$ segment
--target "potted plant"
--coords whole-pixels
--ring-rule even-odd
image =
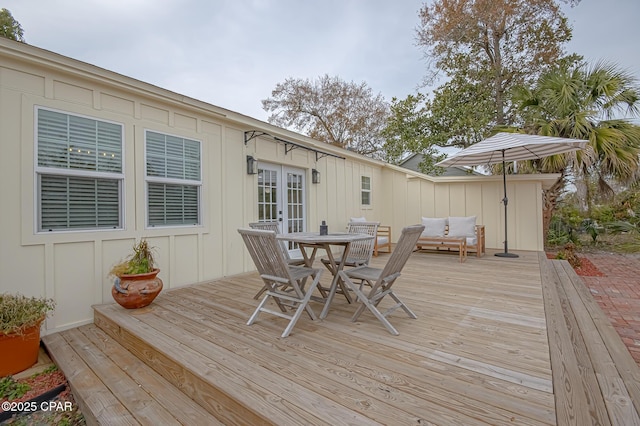
[[[36,363],[38,357],[40,338],[40,327],[47,314],[55,308],[55,303],[52,299],[31,297],[18,294],[2,293],[0,297],[0,377],[11,375],[27,369]]]
[[[160,271],[155,265],[153,252],[154,248],[149,245],[146,239],[142,238],[139,242],[133,244],[133,252],[125,259],[114,265],[109,272],[109,276],[115,277],[112,289],[112,295],[115,301],[127,309],[134,309],[144,307],[150,304],[160,292],[163,287],[162,280],[156,276]]]

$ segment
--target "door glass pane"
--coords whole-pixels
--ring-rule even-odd
[[[258,174],[258,203],[259,221],[274,221],[278,220],[277,211],[278,211],[277,200],[277,172],[273,170],[259,169]]]
[[[257,184],[258,188],[257,200],[258,204],[258,220],[263,221],[277,221],[282,222],[282,232],[304,232],[306,226],[304,200],[305,171],[298,169],[289,169],[282,166],[264,163],[259,165]],[[293,250],[297,248],[294,244],[290,244],[289,249]]]
[[[303,208],[302,204],[303,196],[302,192],[303,190],[302,181],[303,177],[301,174],[289,172],[286,179],[288,188],[287,187],[288,201],[288,217],[287,226],[290,232],[301,232],[304,228],[304,218],[302,214]]]

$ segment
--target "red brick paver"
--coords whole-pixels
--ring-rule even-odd
[[[602,310],[607,314],[616,330],[629,350],[636,363],[640,366],[640,256],[606,253],[580,254],[589,260],[605,275],[601,277],[581,277]]]

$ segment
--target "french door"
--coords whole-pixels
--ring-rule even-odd
[[[303,232],[306,228],[305,181],[305,173],[303,169],[299,169],[266,163],[259,163],[258,168],[258,215],[259,221],[278,221],[282,232]]]

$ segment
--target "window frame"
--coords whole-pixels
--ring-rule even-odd
[[[360,201],[362,207],[371,207],[372,205],[372,197],[371,178],[370,176],[362,175],[361,174],[360,185],[360,194],[361,192]],[[364,203],[363,201],[363,197],[365,193],[368,194],[368,203]],[[365,179],[367,180],[368,188],[365,188]]]
[[[145,215],[145,229],[180,228],[187,228],[200,227],[204,226],[203,221],[203,144],[200,139],[192,138],[151,129],[144,129],[144,173]],[[199,180],[161,177],[159,176],[149,176],[148,163],[148,133],[154,133],[165,137],[170,137],[198,143],[199,147],[198,151],[199,159]],[[198,219],[197,223],[169,224],[150,224],[150,212],[149,197],[150,193],[149,188],[149,183],[154,184],[176,185],[184,187],[196,187],[197,205],[197,215]]]
[[[125,196],[125,129],[123,123],[93,116],[43,106],[34,105],[34,170],[34,235],[46,235],[57,233],[104,232],[125,230],[125,208],[124,204]],[[49,111],[67,116],[90,120],[100,123],[105,123],[120,126],[120,172],[115,172],[85,170],[76,168],[66,168],[51,166],[41,166],[39,161],[40,137],[39,125],[40,121],[40,111]],[[118,195],[117,207],[118,211],[118,225],[110,227],[73,227],[48,229],[43,226],[42,201],[42,176],[64,177],[69,178],[91,179],[116,182]],[[68,130],[66,137],[70,138]]]

